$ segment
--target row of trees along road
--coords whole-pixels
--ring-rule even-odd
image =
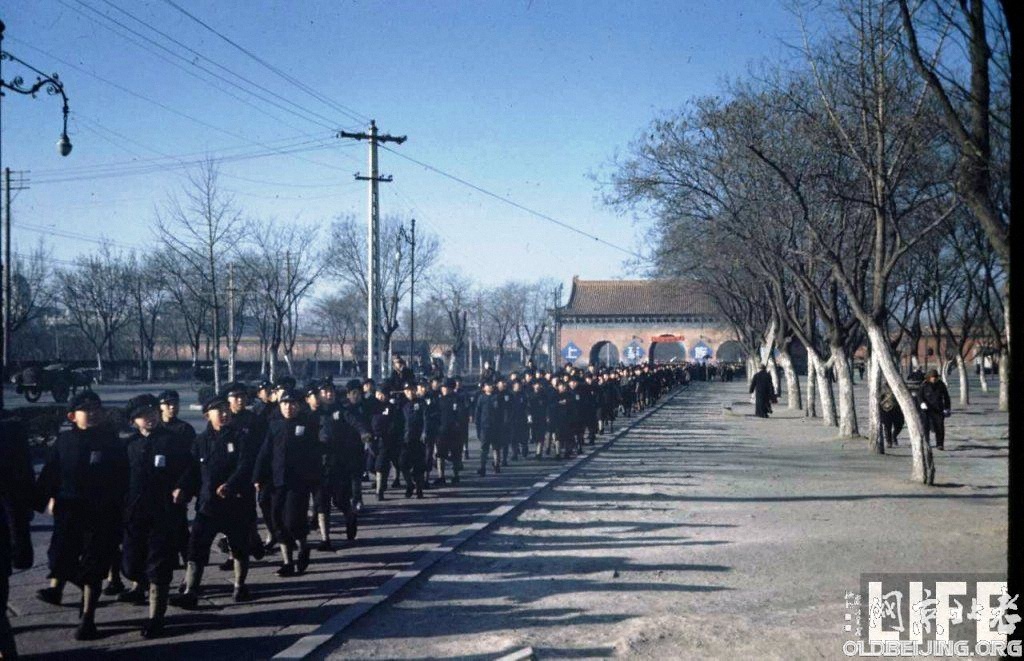
[[[107,241],[58,266],[43,243],[12,263],[12,355],[15,365],[24,360],[94,360],[101,379],[105,361],[137,360],[146,379],[152,379],[154,360],[189,360],[193,368],[212,363],[219,377],[222,355],[233,375],[240,344],[245,337],[257,337],[263,376],[273,379],[284,369],[295,376],[297,340],[331,348],[340,361],[362,359],[365,350],[366,250],[365,223],[351,215],[309,224],[251,217],[218,184],[218,164],[210,161],[189,174],[183,186],[161,205],[153,220],[153,238],[144,249],[127,250]],[[440,264],[441,245],[436,235],[421,230],[417,238],[414,274],[412,255],[399,231],[405,220],[393,216],[382,219],[382,295],[378,332],[388,349],[403,330],[408,341],[410,290],[415,276],[417,291],[417,344],[442,348],[451,375],[467,369],[471,344],[476,363],[489,359],[500,364],[511,351],[524,360],[539,357],[550,328],[551,293],[557,284],[547,280],[509,282],[487,288]]]
[[[786,60],[769,63],[745,78],[724,86],[721,95],[693,99],[680,111],[657,119],[614,165],[606,202],[620,209],[645,212],[653,217],[654,272],[699,279],[713,294],[751,356],[765,355],[783,369],[788,407],[804,409],[849,437],[862,432],[855,410],[851,356],[858,347],[868,347],[868,443],[873,452],[884,452],[876,407],[882,380],[890,386],[905,413],[916,408],[897,359],[901,349],[915,352],[925,332],[941,338],[950,364],[958,368],[960,406],[969,404],[968,360],[983,350],[999,355],[999,408],[1007,410],[1009,350],[1009,46],[1007,25],[1000,4],[978,0],[950,3],[939,0],[849,0],[826,7],[817,4],[793,12],[804,36]],[[932,485],[935,469],[919,416],[907,415],[914,480]],[[793,368],[789,348],[796,339],[808,349],[806,394]],[[826,378],[827,369],[835,370],[837,393]],[[809,25],[838,26],[823,34]]]

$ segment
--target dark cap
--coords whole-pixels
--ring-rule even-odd
[[[449,378],[444,381],[442,385],[450,389],[454,388],[456,384],[456,379],[452,378]]]
[[[237,381],[233,381],[223,386],[221,393],[225,396],[235,395],[239,394],[246,395],[248,394],[248,387],[243,383]]]
[[[405,390],[415,390],[416,386],[415,382],[409,382],[405,382],[403,385],[402,389]]]
[[[935,369],[929,369],[924,378],[939,377],[939,372]]]
[[[390,394],[387,386],[382,384],[376,386],[373,390],[377,393],[381,393],[386,396]]]
[[[86,390],[78,393],[69,400],[67,411],[72,412],[101,406],[101,401],[99,396],[91,390]]]
[[[201,403],[202,411],[204,414],[215,408],[227,407],[228,405],[226,398],[218,394],[214,394],[205,398]]]
[[[299,392],[294,389],[286,389],[281,395],[278,400],[279,403],[284,402],[298,402],[302,401],[302,397],[300,396]]]
[[[160,403],[169,402],[178,402],[180,399],[179,393],[176,390],[170,389],[161,392],[157,397]]]
[[[363,385],[374,385],[376,381],[372,378],[364,378],[362,381]]]
[[[320,390],[320,382],[312,382],[307,384],[301,389],[301,393],[304,399],[313,396],[317,396]]]
[[[355,391],[361,393],[363,384],[360,379],[350,379],[346,384],[346,391],[351,392]]]
[[[275,390],[279,389],[283,389],[287,390],[294,389],[296,385],[296,381],[293,377],[289,376],[283,376],[278,378],[274,385]]]
[[[136,418],[158,409],[160,401],[151,394],[147,393],[134,397],[127,402],[126,409],[128,420],[133,420]]]

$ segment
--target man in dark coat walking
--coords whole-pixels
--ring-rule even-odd
[[[919,390],[919,407],[925,433],[925,442],[930,442],[929,436],[934,432],[935,440],[935,447],[940,450],[944,450],[944,421],[950,414],[951,405],[949,393],[945,383],[941,381],[937,370],[932,369],[928,371]]]
[[[772,411],[771,401],[775,394],[771,377],[767,370],[765,365],[762,365],[760,370],[756,373],[751,381],[749,392],[754,394],[755,398],[755,416],[767,419]]]

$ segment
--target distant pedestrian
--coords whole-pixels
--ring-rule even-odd
[[[919,390],[919,406],[924,427],[926,442],[930,443],[930,436],[934,432],[935,440],[935,447],[940,450],[944,450],[944,439],[945,433],[944,424],[945,418],[951,414],[951,406],[949,393],[945,384],[940,380],[937,370],[932,369],[925,375],[925,379]]]
[[[772,411],[771,402],[775,395],[774,387],[766,366],[762,365],[760,370],[756,373],[750,383],[749,392],[755,395],[755,416],[767,419]]]
[[[887,384],[883,384],[879,404],[883,436],[886,447],[893,447],[898,446],[898,436],[905,423],[904,415],[895,395]]]

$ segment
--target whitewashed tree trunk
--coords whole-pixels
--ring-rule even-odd
[[[852,437],[860,435],[856,414],[853,384],[849,358],[844,347],[840,346],[831,346],[835,374],[839,392],[838,396],[839,402],[839,431],[841,437]]]
[[[998,409],[1001,411],[1008,411],[1009,391],[1009,353],[1004,348],[1000,353],[998,370],[999,378],[999,388]]]
[[[880,392],[880,367],[877,354],[871,350],[869,358],[867,374],[868,382],[868,399],[867,403],[868,417],[868,438],[870,450],[878,454],[885,454],[885,446],[881,431],[879,406]]]
[[[904,413],[905,423],[909,434],[912,453],[912,479],[917,482],[930,485],[934,483],[935,468],[931,449],[925,440],[923,424],[917,409],[917,405],[909,389],[896,368],[888,341],[884,333],[877,325],[872,324],[866,327],[872,352],[878,354],[880,371],[893,392]]]
[[[987,394],[989,391],[989,385],[986,373],[986,358],[982,356],[978,371],[981,390],[982,392]]]
[[[799,410],[803,408],[802,395],[799,380],[793,365],[792,359],[787,348],[779,351],[778,362],[782,367],[786,384],[787,402],[787,408]]]
[[[962,355],[956,356],[956,365],[958,374],[959,388],[959,402],[962,407],[967,407],[970,403],[970,390],[967,365]]]
[[[807,375],[806,398],[807,405],[805,408],[805,417],[813,418],[818,416],[816,397],[816,382],[817,364],[811,357],[811,350],[808,351]]]
[[[746,357],[746,378],[748,387],[758,369],[758,360],[753,356],[751,355]]]
[[[103,365],[102,354],[101,350],[96,352],[97,368],[97,378],[98,382],[103,383]]]
[[[812,360],[815,366],[816,383],[823,422],[824,426],[834,427],[838,425],[833,394],[828,378],[828,368],[817,352],[813,350],[809,350],[809,360]]]

